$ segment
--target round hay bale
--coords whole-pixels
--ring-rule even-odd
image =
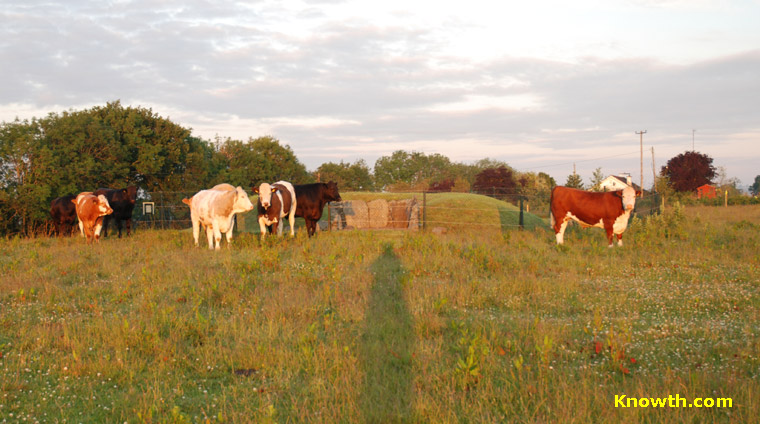
[[[388,225],[389,219],[389,205],[387,200],[383,199],[376,199],[368,202],[369,224],[369,228],[384,228]]]
[[[369,211],[367,203],[365,201],[357,200],[342,202],[344,204],[343,209],[345,216],[346,227],[350,227],[358,229],[369,228]]]

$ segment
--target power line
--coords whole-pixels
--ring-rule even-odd
[[[613,155],[588,159],[557,163],[524,168],[514,168],[520,171],[524,171],[537,169],[541,169],[553,167],[564,166],[571,165],[575,163],[588,162],[598,161],[604,159],[614,158],[619,157],[631,155],[636,153],[635,151],[621,154]]]

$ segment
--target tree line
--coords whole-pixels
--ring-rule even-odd
[[[250,189],[252,185],[267,181],[287,180],[297,184],[319,181],[335,181],[343,191],[439,191],[480,192],[514,200],[519,196],[547,197],[556,183],[552,177],[542,172],[519,172],[504,162],[486,158],[471,164],[452,162],[447,156],[399,150],[378,159],[371,170],[363,159],[352,162],[326,162],[310,173],[290,148],[269,135],[244,141],[218,138],[212,141],[193,136],[190,131],[144,107],[125,107],[118,101],[86,110],[51,113],[44,117],[0,123],[0,234],[30,233],[46,224],[51,200],[63,195],[95,190],[100,187],[119,188],[137,184],[144,192],[195,191],[224,182]],[[565,185],[583,187],[582,179],[571,173]],[[599,168],[592,179],[602,175]]]

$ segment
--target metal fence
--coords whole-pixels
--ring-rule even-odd
[[[320,224],[321,230],[358,229],[430,229],[436,227],[467,228],[533,228],[544,225],[548,229],[549,211],[549,194],[527,195],[514,192],[490,191],[475,193],[505,201],[515,206],[515,210],[504,205],[497,208],[498,221],[476,219],[480,215],[493,214],[494,207],[469,207],[460,203],[447,204],[444,199],[449,199],[452,193],[446,192],[417,191],[386,193],[358,193],[355,197],[369,203],[379,200],[388,201],[387,217],[372,216],[383,213],[367,206],[366,217],[364,226],[357,220],[351,221],[348,214],[353,213],[355,218],[358,213],[354,210],[349,211],[352,201],[334,202],[326,206]],[[192,227],[189,207],[182,202],[182,198],[190,198],[195,192],[147,192],[144,198],[139,199],[133,213],[133,221],[136,228],[171,229],[185,229]],[[661,212],[661,198],[657,193],[648,194],[637,200],[633,216],[643,216]],[[236,215],[236,227],[239,231],[259,232],[256,211]],[[395,202],[408,202],[413,204],[406,205],[405,218],[399,219],[400,214],[393,211],[401,208],[400,204]]]

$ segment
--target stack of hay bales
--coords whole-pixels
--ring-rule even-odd
[[[358,200],[338,202],[331,203],[332,229],[403,229],[418,230],[420,225],[420,207],[415,197],[411,199],[388,201],[384,199],[376,199],[369,202]]]

